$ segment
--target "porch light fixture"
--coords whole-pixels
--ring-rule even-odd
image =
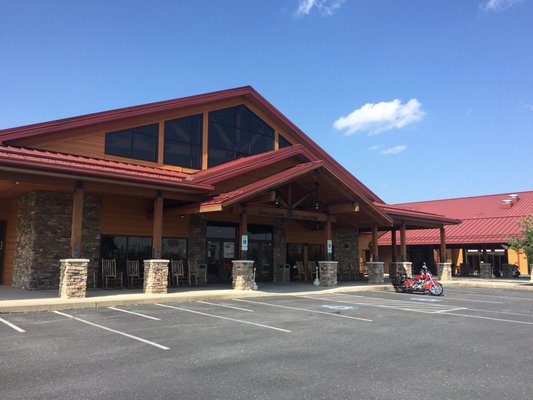
[[[316,222],[315,226],[315,230],[320,230],[321,228],[321,226],[319,222]]]
[[[274,202],[276,207],[279,207],[280,203],[280,197],[278,192],[276,190],[275,193],[275,200]]]

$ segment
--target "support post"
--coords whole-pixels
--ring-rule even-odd
[[[332,259],[332,239],[331,226],[331,222],[328,218],[325,225],[326,243],[326,252],[325,256],[327,261],[331,261]]]
[[[397,257],[396,234],[396,230],[394,227],[391,231],[391,237],[392,255],[392,262],[397,262]]]
[[[401,256],[401,261],[403,262],[407,262],[407,254],[406,235],[406,228],[405,223],[402,223],[401,228],[400,238],[400,242],[401,250],[400,248]]]
[[[163,198],[160,193],[154,200],[153,227],[152,246],[152,257],[155,259],[161,259],[162,230],[163,220]]]
[[[446,251],[446,240],[445,229],[443,225],[440,229],[440,263],[445,263],[447,262]]]
[[[242,210],[241,214],[240,229],[240,234],[241,242],[239,246],[240,250],[240,259],[243,260],[247,260],[248,245],[247,230],[247,215],[245,207],[243,207]]]
[[[372,241],[373,249],[372,247],[373,253],[373,262],[378,262],[379,260],[378,241],[378,231],[377,227],[373,227],[375,228],[372,228]]]
[[[73,198],[72,217],[71,234],[70,249],[70,256],[73,258],[79,258],[81,250],[82,224],[83,218],[84,192],[83,183],[78,182],[75,190]]]

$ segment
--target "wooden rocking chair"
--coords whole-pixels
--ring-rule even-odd
[[[109,286],[109,282],[113,283],[113,287],[115,287],[118,283],[122,289],[123,287],[123,273],[121,272],[117,273],[116,266],[116,259],[102,259],[102,281],[103,287],[107,289]]]

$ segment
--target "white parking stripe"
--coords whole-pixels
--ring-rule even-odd
[[[496,304],[505,304],[502,302],[489,301],[481,300],[477,300],[462,298],[455,298],[446,297],[446,300],[451,300],[464,301],[481,303]]]
[[[235,301],[245,302],[250,303],[264,305],[281,308],[308,312],[313,313],[324,314],[330,316],[345,318],[363,321],[368,322],[374,322],[369,319],[361,318],[339,314],[332,313],[328,312],[313,310],[302,308],[286,306],[278,305],[269,303],[240,299],[232,299]],[[306,297],[304,296],[295,296],[298,297]]]
[[[467,292],[458,290],[448,289],[447,288],[447,293],[456,293],[470,295],[478,296],[491,297],[501,298],[508,299],[524,300],[533,301],[533,298],[529,297],[522,297],[502,295],[492,294],[486,294],[475,292]]]
[[[55,313],[75,320],[107,331],[114,333],[136,340],[153,346],[165,350],[169,350],[169,348],[156,343],[151,341],[146,340],[136,336],[123,332],[106,327],[86,320],[79,318],[73,316],[68,314],[57,311],[52,311]]]
[[[506,322],[513,323],[522,324],[533,325],[533,322],[521,321],[502,319],[494,318],[481,316],[477,316],[465,314],[449,313],[441,313],[441,315],[448,315],[464,317],[470,318],[481,319],[496,321]]]
[[[197,311],[179,307],[171,306],[169,305],[156,303],[157,306],[165,307],[182,311],[211,317],[221,319],[252,325],[270,329],[287,333],[291,333],[292,331],[280,328],[270,326],[262,324],[236,319],[220,316],[215,315]]]
[[[503,314],[520,316],[533,317],[533,314],[527,314],[519,313],[504,311],[485,310],[477,309],[471,309],[469,308],[470,311],[482,312],[489,313]]]
[[[254,312],[254,310],[237,307],[224,304],[220,304],[203,301],[197,301],[197,303],[205,304],[210,305],[216,306],[233,309],[241,311]]]
[[[5,324],[15,330],[19,332],[19,333],[23,333],[26,331],[21,328],[2,318],[0,318],[0,322],[4,323]]]
[[[409,304],[396,303],[388,304],[379,304],[363,302],[353,301],[340,300],[336,298],[333,301],[350,304],[357,305],[373,307],[393,309],[398,310],[415,312],[424,313],[435,313],[441,310],[446,310],[444,309],[437,309],[438,306],[443,307],[442,305],[434,304],[433,303],[432,308],[424,307],[420,307],[418,303],[414,309],[415,303],[408,302]],[[323,298],[312,296],[301,296],[299,295],[294,297],[305,298],[315,300],[332,301],[332,298]]]
[[[160,319],[155,317],[150,316],[143,314],[127,310],[125,310],[113,307],[108,307],[109,309],[122,312],[125,313],[131,314],[149,319],[154,320],[160,321]]]

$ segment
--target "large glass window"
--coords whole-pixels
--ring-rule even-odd
[[[163,238],[162,243],[162,258],[172,260],[187,260],[187,239],[181,238]]]
[[[203,121],[203,114],[199,114],[182,118],[166,121],[164,128],[164,164],[180,166],[190,168],[200,169],[202,161],[201,156]]]
[[[261,153],[273,150],[274,146],[274,129],[267,124],[244,105],[213,111],[209,113],[208,167],[210,167],[235,159],[242,157]]]
[[[105,153],[118,156],[156,162],[157,161],[158,139],[158,124],[151,124],[108,133],[105,138]]]
[[[288,147],[292,145],[286,138],[281,135],[279,135],[278,140],[279,147],[280,149],[283,148]]]

